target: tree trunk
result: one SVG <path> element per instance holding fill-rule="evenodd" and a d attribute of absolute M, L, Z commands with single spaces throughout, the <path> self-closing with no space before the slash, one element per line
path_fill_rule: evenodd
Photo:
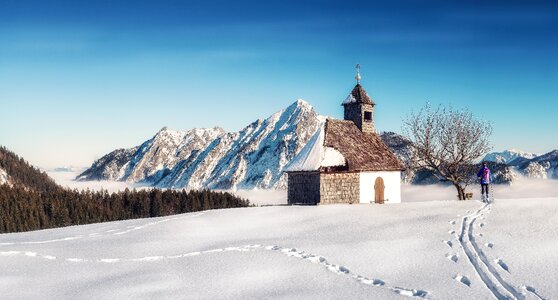
<path fill-rule="evenodd" d="M 455 187 L 458 193 L 458 199 L 461 200 L 466 200 L 465 197 L 465 189 L 458 184 L 459 183 L 454 183 L 454 187 Z"/>

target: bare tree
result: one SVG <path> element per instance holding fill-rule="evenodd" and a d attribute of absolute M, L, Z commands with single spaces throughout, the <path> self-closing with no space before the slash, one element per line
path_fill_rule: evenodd
<path fill-rule="evenodd" d="M 490 122 L 475 119 L 471 112 L 467 110 L 457 110 L 451 107 L 439 105 L 435 110 L 428 103 L 417 113 L 412 113 L 403 121 L 403 133 L 411 141 L 415 156 L 413 160 L 415 168 L 425 168 L 431 171 L 440 181 L 450 181 L 457 190 L 459 200 L 465 200 L 465 188 L 471 184 L 476 177 L 476 170 L 474 170 L 474 164 L 481 156 L 492 149 L 489 143 L 489 138 L 493 130 Z"/>

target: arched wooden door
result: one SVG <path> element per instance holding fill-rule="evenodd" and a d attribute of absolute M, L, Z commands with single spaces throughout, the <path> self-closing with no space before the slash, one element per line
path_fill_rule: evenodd
<path fill-rule="evenodd" d="M 382 177 L 378 177 L 375 182 L 374 188 L 375 192 L 375 203 L 380 204 L 384 204 L 384 191 L 385 187 L 384 182 Z"/>

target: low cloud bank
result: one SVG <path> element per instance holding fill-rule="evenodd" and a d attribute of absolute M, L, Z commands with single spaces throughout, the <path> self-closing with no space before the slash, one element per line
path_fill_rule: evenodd
<path fill-rule="evenodd" d="M 495 199 L 539 198 L 550 197 L 558 197 L 558 180 L 542 179 L 535 179 L 524 177 L 520 177 L 511 185 L 492 185 L 492 192 Z M 456 189 L 452 186 L 438 185 L 412 185 L 404 184 L 402 187 L 402 201 L 407 202 L 430 201 L 457 200 L 457 195 Z M 480 199 L 481 192 L 480 185 L 476 184 L 468 187 L 466 191 L 473 193 L 473 199 Z"/>
<path fill-rule="evenodd" d="M 89 189 L 93 191 L 106 190 L 109 192 L 115 192 L 123 190 L 127 188 L 132 189 L 136 188 L 137 189 L 149 188 L 148 186 L 139 184 L 125 182 L 113 181 L 83 181 L 83 182 L 73 180 L 82 172 L 78 171 L 66 171 L 52 170 L 46 172 L 50 177 L 54 179 L 56 183 L 64 187 L 72 189 L 84 190 Z"/>
<path fill-rule="evenodd" d="M 548 197 L 558 197 L 558 180 L 533 179 L 524 177 L 520 177 L 511 185 L 493 185 L 493 194 L 496 199 L 535 198 Z M 450 201 L 458 199 L 455 187 L 436 184 L 434 185 L 416 185 L 402 184 L 402 202 L 409 202 L 436 201 Z M 73 180 L 79 173 L 79 171 L 66 172 L 56 171 L 47 171 L 48 175 L 52 177 L 57 183 L 65 187 L 81 189 L 100 190 L 102 189 L 114 192 L 127 188 L 131 189 L 135 188 L 137 189 L 150 188 L 144 185 L 125 182 L 103 181 L 94 181 L 78 182 Z M 248 200 L 252 203 L 258 205 L 279 205 L 287 203 L 287 190 L 259 190 L 226 190 Z M 478 184 L 467 187 L 467 192 L 473 192 L 473 199 L 480 199 L 480 186 Z"/>

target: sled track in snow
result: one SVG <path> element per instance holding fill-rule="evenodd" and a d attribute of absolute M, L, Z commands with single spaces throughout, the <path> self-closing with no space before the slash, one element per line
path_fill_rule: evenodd
<path fill-rule="evenodd" d="M 491 204 L 487 203 L 474 212 L 462 218 L 461 231 L 459 235 L 459 241 L 469 261 L 477 274 L 486 286 L 495 297 L 500 300 L 514 299 L 521 300 L 525 299 L 525 295 L 520 292 L 509 283 L 503 279 L 480 248 L 476 242 L 473 233 L 474 225 L 478 217 L 491 208 Z"/>
<path fill-rule="evenodd" d="M 144 262 L 152 262 L 164 260 L 177 259 L 197 256 L 205 254 L 229 252 L 246 252 L 262 250 L 280 253 L 289 257 L 293 257 L 305 261 L 320 265 L 330 272 L 349 278 L 363 284 L 380 288 L 384 288 L 400 295 L 414 298 L 425 299 L 429 299 L 429 292 L 424 290 L 412 289 L 395 286 L 390 285 L 383 280 L 366 277 L 352 272 L 345 266 L 329 263 L 327 259 L 322 256 L 312 254 L 292 248 L 287 248 L 275 245 L 267 246 L 256 244 L 236 247 L 230 247 L 185 253 L 184 254 L 161 256 L 149 256 L 137 258 L 101 258 L 97 259 L 83 258 L 61 258 L 50 255 L 42 255 L 35 252 L 25 251 L 0 251 L 0 256 L 22 256 L 33 257 L 53 261 L 60 260 L 71 263 L 102 263 L 106 264 Z"/>

